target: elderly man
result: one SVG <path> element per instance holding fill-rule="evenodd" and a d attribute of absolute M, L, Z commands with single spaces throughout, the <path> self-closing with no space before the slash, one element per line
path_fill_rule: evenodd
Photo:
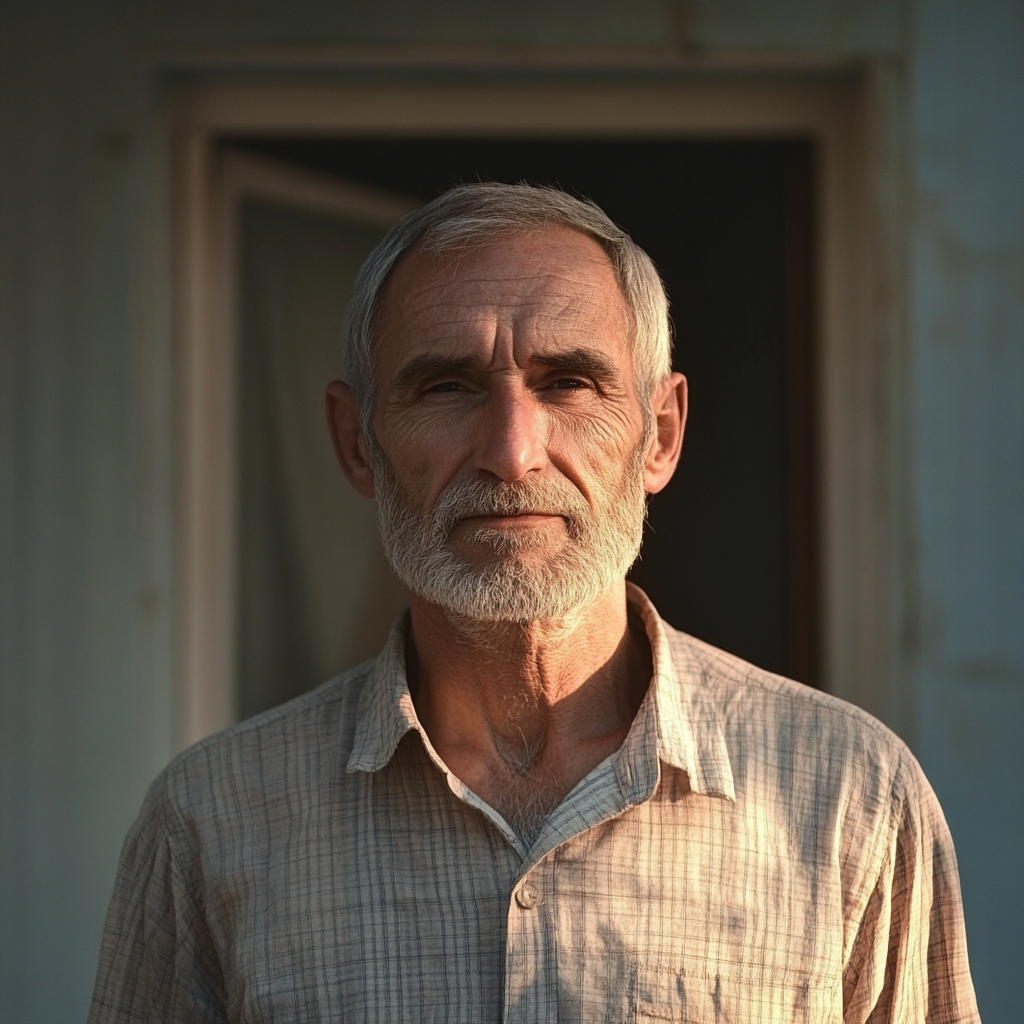
<path fill-rule="evenodd" d="M 625 576 L 639 550 L 646 495 L 665 487 L 678 462 L 686 411 L 685 379 L 671 371 L 666 297 L 650 260 L 595 207 L 553 190 L 485 184 L 454 189 L 396 226 L 361 270 L 343 341 L 347 381 L 328 388 L 328 418 L 340 466 L 359 493 L 377 500 L 384 547 L 411 601 L 380 656 L 299 699 L 197 744 L 158 778 L 126 843 L 106 931 L 91 1021 L 274 1021 L 771 1022 L 976 1021 L 953 850 L 937 801 L 906 746 L 866 714 L 831 697 L 769 674 L 670 628 Z"/>

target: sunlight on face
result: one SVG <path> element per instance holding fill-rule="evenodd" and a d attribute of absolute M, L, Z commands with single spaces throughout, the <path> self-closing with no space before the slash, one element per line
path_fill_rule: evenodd
<path fill-rule="evenodd" d="M 610 264 L 595 242 L 570 229 L 553 228 L 489 244 L 453 263 L 414 253 L 395 269 L 381 303 L 381 391 L 369 445 L 384 549 L 398 574 L 414 594 L 462 616 L 489 621 L 559 618 L 620 582 L 639 551 L 645 507 L 643 475 L 648 441 L 642 408 L 635 392 L 627 312 Z"/>
<path fill-rule="evenodd" d="M 643 453 L 639 448 L 629 462 L 617 488 L 609 490 L 599 507 L 592 508 L 570 484 L 473 481 L 454 481 L 440 496 L 430 517 L 426 519 L 402 491 L 391 464 L 380 449 L 375 447 L 373 459 L 379 521 L 385 553 L 400 579 L 419 597 L 464 617 L 489 621 L 521 621 L 559 618 L 594 599 L 623 577 L 639 554 L 646 503 L 643 482 Z M 514 516 L 540 508 L 564 520 L 568 540 L 556 552 L 547 554 L 548 538 L 538 529 L 503 529 L 484 526 L 474 527 L 463 540 L 491 554 L 487 560 L 466 558 L 452 544 L 453 529 L 467 517 Z"/>

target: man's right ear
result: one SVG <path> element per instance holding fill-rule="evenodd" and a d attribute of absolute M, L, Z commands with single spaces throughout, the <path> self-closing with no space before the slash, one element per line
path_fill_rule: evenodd
<path fill-rule="evenodd" d="M 361 412 L 355 394 L 346 383 L 335 380 L 328 385 L 326 395 L 326 407 L 328 426 L 338 462 L 349 481 L 358 493 L 369 499 L 375 496 L 372 468 L 368 456 L 362 429 Z"/>

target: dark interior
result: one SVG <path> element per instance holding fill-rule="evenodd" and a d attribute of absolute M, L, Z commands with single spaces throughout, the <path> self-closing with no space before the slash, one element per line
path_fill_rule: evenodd
<path fill-rule="evenodd" d="M 231 143 L 307 167 L 428 200 L 459 181 L 497 180 L 555 185 L 595 201 L 653 257 L 668 288 L 676 336 L 675 365 L 690 381 L 690 412 L 681 465 L 670 487 L 651 500 L 648 531 L 641 558 L 631 573 L 671 624 L 760 665 L 810 684 L 817 683 L 817 624 L 815 584 L 811 209 L 811 150 L 803 141 L 463 139 L 234 139 Z"/>

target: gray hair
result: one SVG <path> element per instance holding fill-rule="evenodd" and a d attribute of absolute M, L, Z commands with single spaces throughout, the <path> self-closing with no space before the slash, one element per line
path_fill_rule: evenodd
<path fill-rule="evenodd" d="M 356 276 L 342 331 L 342 361 L 344 374 L 361 407 L 366 429 L 373 407 L 377 341 L 375 322 L 380 296 L 393 267 L 416 244 L 432 255 L 458 255 L 480 247 L 498 235 L 551 226 L 566 226 L 592 237 L 606 251 L 634 323 L 633 347 L 636 382 L 643 399 L 649 399 L 656 385 L 670 374 L 672 342 L 665 289 L 652 260 L 594 202 L 578 199 L 556 188 L 486 182 L 456 186 L 423 207 L 403 217 L 371 252 Z"/>

